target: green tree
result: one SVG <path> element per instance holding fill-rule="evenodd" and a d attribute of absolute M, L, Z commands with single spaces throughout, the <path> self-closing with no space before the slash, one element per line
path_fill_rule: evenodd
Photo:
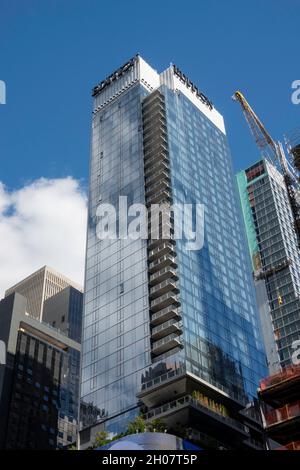
<path fill-rule="evenodd" d="M 146 424 L 145 420 L 142 415 L 138 415 L 135 419 L 128 424 L 128 434 L 132 434 L 145 432 L 146 430 Z"/>
<path fill-rule="evenodd" d="M 165 425 L 164 421 L 158 418 L 156 418 L 147 424 L 147 431 L 150 432 L 166 432 L 167 430 L 166 423 Z"/>
<path fill-rule="evenodd" d="M 128 434 L 132 434 L 146 432 L 165 432 L 167 429 L 165 423 L 160 419 L 155 419 L 149 422 L 146 422 L 143 416 L 143 415 L 140 414 L 132 421 L 128 424 L 128 428 L 127 432 Z"/>
<path fill-rule="evenodd" d="M 93 448 L 97 448 L 105 445 L 111 441 L 112 440 L 108 437 L 109 435 L 110 434 L 106 431 L 100 431 L 96 433 L 94 442 L 93 443 Z"/>

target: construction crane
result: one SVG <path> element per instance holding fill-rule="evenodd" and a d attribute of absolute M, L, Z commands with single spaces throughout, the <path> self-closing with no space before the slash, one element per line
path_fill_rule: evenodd
<path fill-rule="evenodd" d="M 300 189 L 298 173 L 299 169 L 289 162 L 286 158 L 282 144 L 272 138 L 241 92 L 236 90 L 232 98 L 240 103 L 242 110 L 250 129 L 255 141 L 261 152 L 262 156 L 273 164 L 282 173 L 287 192 L 290 205 L 293 217 L 293 223 L 298 242 L 298 246 L 300 249 L 300 210 L 299 199 Z"/>

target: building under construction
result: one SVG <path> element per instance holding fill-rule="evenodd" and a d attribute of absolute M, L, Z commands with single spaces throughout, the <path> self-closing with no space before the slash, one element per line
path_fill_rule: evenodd
<path fill-rule="evenodd" d="M 266 431 L 270 449 L 276 448 L 282 450 L 300 450 L 300 365 L 292 364 L 300 337 L 300 303 L 299 299 L 300 285 L 300 206 L 299 202 L 300 188 L 299 184 L 300 164 L 300 131 L 295 131 L 285 140 L 289 158 L 286 158 L 283 146 L 272 138 L 244 97 L 240 92 L 235 92 L 234 99 L 239 102 L 254 139 L 261 152 L 262 160 L 237 174 L 237 180 L 247 234 L 249 249 L 251 256 L 258 303 L 269 368 L 271 375 L 260 382 L 259 395 L 264 427 Z"/>
<path fill-rule="evenodd" d="M 259 391 L 259 395 L 261 400 L 264 419 L 264 425 L 269 438 L 269 447 L 279 450 L 300 450 L 300 402 L 299 398 L 300 382 L 300 365 L 296 366 L 288 366 L 282 371 L 267 378 L 261 381 Z M 280 444 L 274 446 L 274 441 Z"/>
<path fill-rule="evenodd" d="M 271 374 L 291 364 L 295 343 L 300 337 L 300 224 L 300 131 L 294 131 L 285 142 L 289 153 L 287 158 L 282 144 L 272 138 L 241 92 L 237 91 L 232 98 L 239 102 L 248 125 L 262 156 L 262 160 L 243 171 L 238 173 L 237 179 L 252 263 L 263 333 L 266 347 L 269 369 Z"/>
<path fill-rule="evenodd" d="M 238 173 L 237 178 L 239 191 L 247 234 L 249 248 L 252 260 L 253 271 L 266 349 L 270 372 L 273 373 L 290 364 L 293 351 L 293 342 L 300 339 L 300 303 L 299 299 L 300 287 L 300 262 L 297 238 L 294 228 L 294 221 L 283 176 L 273 164 L 265 159 Z"/>

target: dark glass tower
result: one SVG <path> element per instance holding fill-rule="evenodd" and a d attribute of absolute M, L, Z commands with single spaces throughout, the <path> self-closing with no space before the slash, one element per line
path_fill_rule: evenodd
<path fill-rule="evenodd" d="M 255 399 L 259 379 L 266 374 L 265 357 L 260 334 L 250 268 L 223 119 L 207 97 L 174 65 L 159 75 L 141 57 L 136 56 L 93 89 L 94 101 L 87 250 L 81 396 L 84 403 L 91 403 L 101 410 L 102 421 L 97 425 L 113 432 L 123 431 L 129 419 L 141 409 L 148 420 L 161 416 L 169 429 L 178 434 L 188 433 L 190 438 L 201 442 L 204 447 L 239 447 L 255 445 L 252 438 L 259 438 L 259 424 L 248 417 L 256 415 L 249 404 Z M 204 243 L 202 249 L 188 250 L 185 239 L 177 239 L 173 216 L 169 221 L 171 237 L 164 239 L 122 239 L 122 235 L 112 240 L 101 240 L 97 235 L 97 207 L 104 202 L 118 206 L 119 196 L 128 196 L 128 206 L 139 202 L 150 208 L 152 204 L 204 204 Z M 123 211 L 118 217 L 119 222 L 124 216 Z"/>
<path fill-rule="evenodd" d="M 6 355 L 6 363 L 0 363 L 0 448 L 17 449 L 56 449 L 65 447 L 75 442 L 78 428 L 80 357 L 80 339 L 82 315 L 82 292 L 71 286 L 65 288 L 66 278 L 46 266 L 19 283 L 16 290 L 23 288 L 23 295 L 15 290 L 0 301 L 0 343 L 5 345 Z M 46 322 L 39 320 L 33 307 L 37 305 L 46 317 Z M 46 289 L 40 289 L 43 277 L 47 281 Z M 29 300 L 24 294 L 28 292 Z M 45 293 L 49 299 L 45 301 Z"/>

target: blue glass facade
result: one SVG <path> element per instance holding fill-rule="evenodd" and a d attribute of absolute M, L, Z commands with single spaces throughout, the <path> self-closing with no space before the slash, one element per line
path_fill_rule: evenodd
<path fill-rule="evenodd" d="M 141 85 L 137 84 L 104 109 L 95 115 L 93 122 L 92 147 L 92 155 L 90 173 L 90 189 L 85 293 L 85 307 L 83 339 L 82 380 L 81 396 L 84 402 L 93 402 L 105 416 L 111 416 L 136 406 L 136 394 L 141 382 L 141 373 L 150 363 L 149 314 L 146 240 L 98 240 L 96 233 L 97 220 L 96 211 L 99 203 L 109 203 L 118 207 L 119 196 L 128 196 L 128 205 L 144 202 L 144 187 L 141 104 L 143 97 L 148 93 Z"/>
<path fill-rule="evenodd" d="M 177 249 L 181 305 L 184 330 L 184 348 L 187 369 L 194 374 L 227 389 L 232 393 L 247 397 L 256 396 L 256 391 L 259 380 L 266 372 L 265 356 L 262 344 L 257 316 L 254 290 L 241 217 L 236 192 L 229 149 L 226 136 L 184 96 L 164 88 L 166 104 L 171 171 L 174 203 L 204 203 L 204 246 L 200 251 L 186 250 L 184 241 L 178 240 L 176 245 Z"/>
<path fill-rule="evenodd" d="M 226 136 L 212 109 L 200 110 L 208 104 L 195 105 L 196 95 L 190 100 L 187 94 L 168 86 L 168 80 L 148 71 L 144 77 L 141 71 L 141 62 L 138 57 L 131 68 L 121 69 L 99 85 L 94 101 L 94 107 L 87 244 L 81 399 L 98 407 L 109 431 L 124 431 L 127 422 L 137 411 L 137 394 L 148 382 L 173 369 L 182 369 L 194 379 L 202 380 L 243 403 L 254 399 L 260 378 L 266 375 L 265 356 L 261 339 L 249 261 Z M 151 266 L 168 260 L 168 256 L 155 260 L 155 248 L 151 251 L 146 240 L 99 240 L 97 236 L 97 206 L 106 202 L 118 207 L 119 196 L 128 196 L 128 205 L 147 202 L 156 197 L 155 189 L 149 190 L 149 184 L 156 188 L 155 174 L 151 174 L 149 163 L 158 158 L 153 149 L 159 139 L 165 140 L 161 166 L 155 170 L 159 178 L 160 168 L 166 168 L 166 180 L 170 177 L 170 188 L 160 189 L 161 193 L 172 194 L 173 203 L 205 204 L 204 245 L 201 250 L 187 251 L 184 240 L 177 240 L 174 246 L 175 264 L 151 272 Z M 165 276 L 167 268 L 176 281 L 170 281 L 174 294 L 169 291 L 168 280 Z M 173 312 L 169 300 L 177 302 L 177 292 L 180 299 Z M 161 97 L 157 96 L 151 105 L 151 93 L 154 89 Z M 147 405 L 157 403 L 159 395 L 148 400 Z M 157 112 L 157 122 L 151 122 L 151 112 Z M 156 125 L 163 127 L 161 136 L 154 130 Z M 162 310 L 155 307 L 160 302 L 168 306 Z M 185 398 L 184 403 L 196 403 L 194 398 Z M 177 333 L 164 336 L 163 329 Z M 168 392 L 162 401 L 173 399 Z M 155 277 L 163 276 L 160 284 Z M 164 314 L 167 321 L 158 318 Z M 175 346 L 166 347 L 166 341 Z M 189 83 L 193 93 L 196 88 Z M 148 96 L 147 107 L 143 106 Z"/>

